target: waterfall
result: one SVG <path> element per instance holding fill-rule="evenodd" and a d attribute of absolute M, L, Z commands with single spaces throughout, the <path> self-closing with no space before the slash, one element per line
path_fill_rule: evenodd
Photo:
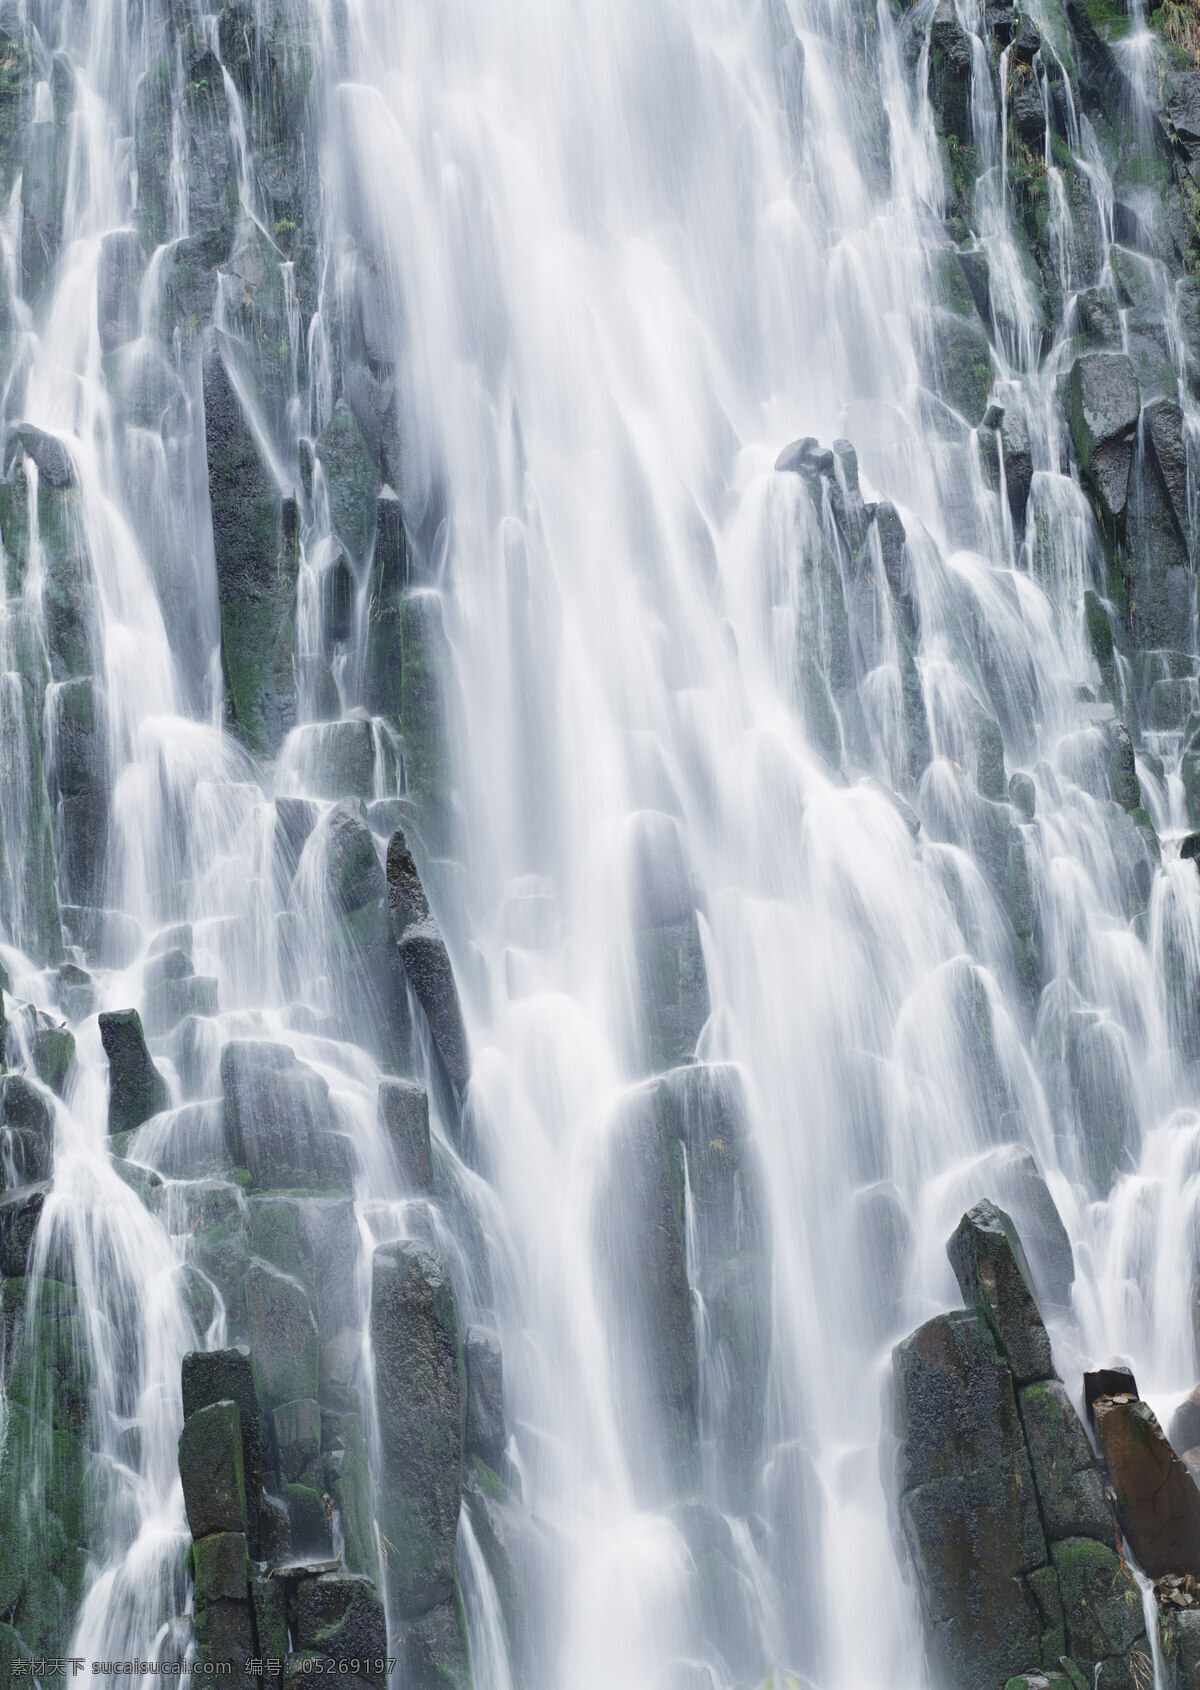
<path fill-rule="evenodd" d="M 536 1690 L 929 1690 L 942 1683 L 895 1496 L 892 1348 L 960 1298 L 945 1242 L 981 1198 L 1012 1214 L 1070 1399 L 1087 1369 L 1118 1355 L 1163 1423 L 1199 1379 L 1200 701 L 1194 538 L 1200 332 L 1190 62 L 1170 19 L 1097 3 L 822 0 L 4 0 L 0 7 L 0 407 L 0 1662 L 72 1654 L 125 1684 L 119 1665 L 321 1653 L 307 1601 L 387 1605 L 374 1683 Z M 194 1427 L 237 1400 L 242 1524 L 197 1524 Z M 1138 1572 L 1149 1671 L 1174 1690 L 1151 1584 Z"/>

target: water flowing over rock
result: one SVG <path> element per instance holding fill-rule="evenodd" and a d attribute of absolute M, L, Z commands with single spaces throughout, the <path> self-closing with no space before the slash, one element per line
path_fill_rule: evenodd
<path fill-rule="evenodd" d="M 0 0 L 0 1677 L 73 1658 L 111 1690 L 125 1661 L 255 1682 L 334 1676 L 407 1690 L 863 1690 L 1189 1690 L 1200 1666 L 1200 1372 L 1200 669 L 1195 550 L 1200 441 L 1200 28 L 1189 4 L 668 0 Z"/>
<path fill-rule="evenodd" d="M 1029 1285 L 1020 1240 L 1010 1218 L 987 1201 L 965 1215 L 947 1248 L 969 1306 L 966 1312 L 934 1317 L 893 1351 L 896 1457 L 895 1481 L 901 1524 L 918 1582 L 934 1674 L 950 1686 L 1032 1684 L 1061 1664 L 1069 1683 L 1139 1683 L 1152 1671 L 1139 1591 L 1118 1552 L 1115 1521 L 1107 1503 L 1101 1471 L 1069 1397 L 1054 1373 L 1049 1341 Z"/>

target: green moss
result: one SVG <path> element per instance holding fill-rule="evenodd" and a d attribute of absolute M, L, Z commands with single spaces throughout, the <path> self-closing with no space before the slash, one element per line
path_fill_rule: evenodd
<path fill-rule="evenodd" d="M 481 1487 L 490 1499 L 498 1503 L 503 1502 L 505 1494 L 503 1482 L 497 1474 L 477 1455 L 471 1455 L 470 1465 Z"/>

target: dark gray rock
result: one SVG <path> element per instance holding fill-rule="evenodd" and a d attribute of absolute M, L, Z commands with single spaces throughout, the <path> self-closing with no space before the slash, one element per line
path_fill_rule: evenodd
<path fill-rule="evenodd" d="M 1114 1549 L 1093 1540 L 1076 1538 L 1052 1544 L 1050 1552 L 1060 1589 L 1067 1636 L 1067 1650 L 1085 1685 L 1135 1685 L 1153 1683 L 1151 1652 L 1144 1630 L 1141 1594 L 1127 1565 Z"/>
<path fill-rule="evenodd" d="M 9 429 L 5 439 L 4 470 L 8 473 L 14 461 L 22 452 L 37 465 L 39 484 L 57 490 L 77 487 L 77 478 L 73 459 L 69 449 L 60 437 L 46 432 L 28 423 L 19 423 Z"/>
<path fill-rule="evenodd" d="M 331 658 L 335 647 L 348 641 L 353 631 L 355 594 L 354 579 L 344 551 L 340 550 L 322 571 L 318 582 L 322 649 Z"/>
<path fill-rule="evenodd" d="M 387 855 L 387 892 L 392 924 L 407 978 L 424 1013 L 437 1054 L 458 1097 L 463 1097 L 470 1075 L 469 1048 L 453 968 L 436 919 L 432 915 L 403 832 L 398 828 L 390 840 Z"/>
<path fill-rule="evenodd" d="M 1190 528 L 1187 482 L 1187 455 L 1183 432 L 1182 410 L 1175 400 L 1159 399 L 1147 405 L 1144 414 L 1145 433 L 1182 542 L 1186 546 Z"/>
<path fill-rule="evenodd" d="M 276 852 L 285 884 L 290 885 L 305 845 L 319 819 L 320 811 L 318 804 L 306 799 L 278 797 L 275 801 L 276 835 Z"/>
<path fill-rule="evenodd" d="M 247 1538 L 243 1533 L 223 1532 L 196 1539 L 193 1549 L 196 1611 L 216 1601 L 229 1600 L 243 1602 L 247 1600 L 248 1562 Z"/>
<path fill-rule="evenodd" d="M 507 1440 L 503 1394 L 503 1362 L 499 1341 L 495 1333 L 480 1327 L 471 1327 L 467 1329 L 463 1348 L 466 1373 L 467 1395 L 465 1446 L 467 1453 L 477 1455 L 495 1471 L 501 1471 Z"/>
<path fill-rule="evenodd" d="M 1012 406 L 989 408 L 981 433 L 981 453 L 984 469 L 991 485 L 998 490 L 1002 460 L 1005 491 L 1014 523 L 1018 530 L 1023 526 L 1032 481 L 1033 467 L 1030 444 L 1024 417 Z M 1000 452 L 994 449 L 998 435 Z"/>
<path fill-rule="evenodd" d="M 290 1047 L 265 1042 L 235 1041 L 223 1047 L 221 1065 L 226 1141 L 234 1165 L 248 1168 L 256 1187 L 311 1187 L 322 1183 L 330 1170 L 329 1147 L 333 1123 L 326 1082 L 306 1065 L 298 1062 Z"/>
<path fill-rule="evenodd" d="M 971 50 L 970 39 L 959 24 L 952 0 L 939 0 L 932 19 L 929 38 L 929 97 L 938 130 L 944 136 L 954 136 L 963 146 L 971 146 L 973 138 L 970 109 Z"/>
<path fill-rule="evenodd" d="M 1046 1566 L 1047 1551 L 1009 1369 L 1000 1356 L 985 1317 L 974 1309 L 931 1319 L 894 1350 L 893 1361 L 901 1523 L 917 1578 L 934 1672 L 958 1690 L 995 1690 L 1042 1657 L 1043 1618 L 1031 1577 Z"/>
<path fill-rule="evenodd" d="M 53 1168 L 55 1129 L 54 1113 L 51 1103 L 31 1081 L 20 1075 L 7 1075 L 0 1083 L 0 1128 L 9 1136 L 8 1149 L 16 1165 L 20 1184 L 36 1184 L 49 1179 Z"/>
<path fill-rule="evenodd" d="M 303 723 L 323 723 L 336 721 L 340 717 L 342 705 L 336 681 L 326 657 L 316 654 L 300 655 L 295 662 L 300 718 Z"/>
<path fill-rule="evenodd" d="M 374 548 L 368 585 L 367 644 L 364 672 L 364 705 L 371 714 L 399 720 L 402 709 L 403 642 L 402 637 L 402 598 L 412 576 L 411 557 L 399 499 L 390 487 L 384 487 L 378 498 Z"/>
<path fill-rule="evenodd" d="M 947 1249 L 966 1305 L 980 1310 L 990 1324 L 1018 1386 L 1055 1377 L 1050 1342 L 1032 1290 L 1032 1278 L 1018 1234 L 1009 1216 L 985 1199 L 964 1216 Z"/>
<path fill-rule="evenodd" d="M 243 1475 L 247 1499 L 249 1544 L 252 1554 L 260 1554 L 259 1532 L 260 1498 L 263 1479 L 261 1419 L 250 1356 L 239 1348 L 215 1351 L 198 1351 L 185 1354 L 181 1368 L 182 1399 L 185 1422 L 201 1409 L 229 1400 L 237 1404 L 242 1445 Z"/>
<path fill-rule="evenodd" d="M 140 1017 L 135 1009 L 102 1013 L 99 1018 L 101 1038 L 109 1064 L 109 1090 L 108 1129 L 111 1134 L 131 1130 L 168 1107 L 170 1101 L 168 1087 L 149 1055 Z"/>
<path fill-rule="evenodd" d="M 461 1601 L 456 1595 L 406 1623 L 404 1634 L 406 1690 L 471 1690 L 472 1681 L 466 1623 Z"/>
<path fill-rule="evenodd" d="M 216 1533 L 246 1533 L 246 1500 L 239 1411 L 234 1401 L 224 1401 L 201 1408 L 186 1420 L 179 1442 L 179 1464 L 189 1525 L 195 1540 Z"/>
<path fill-rule="evenodd" d="M 319 1374 L 319 1341 L 317 1323 L 307 1294 L 300 1282 L 257 1257 L 251 1257 L 247 1273 L 245 1291 L 253 1370 L 260 1400 L 272 1406 L 301 1399 L 317 1398 Z"/>
<path fill-rule="evenodd" d="M 220 1664 L 222 1676 L 243 1675 L 245 1661 L 252 1656 L 254 1646 L 251 1611 L 248 1599 L 237 1601 L 219 1600 L 197 1610 L 194 1621 L 196 1649 L 194 1670 L 205 1674 Z M 243 1677 L 242 1683 L 250 1682 Z"/>
<path fill-rule="evenodd" d="M 1138 380 L 1128 356 L 1116 353 L 1088 352 L 1076 359 L 1069 376 L 1068 393 L 1071 430 L 1081 468 L 1100 501 L 1103 512 L 1113 521 L 1124 517 L 1140 407 Z"/>
<path fill-rule="evenodd" d="M 295 1646 L 300 1650 L 317 1650 L 328 1660 L 345 1663 L 385 1660 L 390 1652 L 383 1605 L 370 1578 L 343 1572 L 327 1572 L 318 1577 L 300 1580 L 296 1588 L 293 1630 Z M 357 1675 L 380 1687 L 386 1682 L 386 1671 L 365 1671 L 358 1665 Z"/>
<path fill-rule="evenodd" d="M 667 1499 L 691 1488 L 697 1420 L 698 1360 L 691 1294 L 686 1268 L 683 1153 L 672 1131 L 662 1086 L 640 1089 L 621 1105 L 607 1143 L 607 1164 L 597 1184 L 593 1222 L 593 1244 L 601 1313 L 606 1326 L 620 1415 L 639 1490 L 648 1498 Z"/>
<path fill-rule="evenodd" d="M 1033 1471 L 1044 1530 L 1050 1542 L 1075 1536 L 1113 1542 L 1116 1525 L 1104 1494 L 1104 1481 L 1087 1436 L 1062 1383 L 1054 1379 L 1024 1386 L 1017 1396 Z"/>
<path fill-rule="evenodd" d="M 374 461 L 355 416 L 345 401 L 339 401 L 316 449 L 323 465 L 329 490 L 330 510 L 333 529 L 357 569 L 365 565 L 369 556 L 374 527 L 376 501 L 380 484 Z"/>
<path fill-rule="evenodd" d="M 206 347 L 203 364 L 205 431 L 210 502 L 221 621 L 222 660 L 231 718 L 253 751 L 275 753 L 295 719 L 295 691 L 292 658 L 292 627 L 296 558 L 284 542 L 281 493 L 260 453 L 229 374 L 219 337 L 212 337 Z"/>
<path fill-rule="evenodd" d="M 955 1185 L 955 1201 L 965 1209 L 988 1196 L 1013 1219 L 1032 1277 L 1032 1288 L 1040 1306 L 1069 1308 L 1075 1271 L 1071 1242 L 1057 1208 L 1031 1151 L 1012 1143 L 998 1147 L 976 1161 L 960 1185 Z"/>
<path fill-rule="evenodd" d="M 398 942 L 409 925 L 426 920 L 432 913 L 412 854 L 402 829 L 397 827 L 389 840 L 386 873 L 388 903 L 395 937 Z"/>
<path fill-rule="evenodd" d="M 466 1390 L 456 1303 L 446 1263 L 433 1250 L 411 1240 L 377 1247 L 372 1266 L 371 1333 L 376 1363 L 376 1394 L 383 1473 L 378 1501 L 380 1530 L 390 1543 L 386 1571 L 392 1613 L 407 1621 L 453 1599 L 455 1592 L 455 1543 L 460 1509 Z"/>
<path fill-rule="evenodd" d="M 45 1199 L 50 1189 L 49 1182 L 41 1182 L 0 1193 L 0 1277 L 24 1278 L 28 1270 L 36 1231 Z"/>
<path fill-rule="evenodd" d="M 1169 1440 L 1176 1453 L 1182 1457 L 1188 1451 L 1200 1446 L 1200 1387 L 1196 1387 L 1179 1405 L 1172 1415 L 1168 1430 Z"/>
<path fill-rule="evenodd" d="M 416 1194 L 432 1194 L 433 1187 L 428 1098 L 423 1088 L 411 1081 L 400 1079 L 385 1079 L 380 1082 L 377 1097 L 378 1122 L 391 1143 L 404 1190 Z"/>

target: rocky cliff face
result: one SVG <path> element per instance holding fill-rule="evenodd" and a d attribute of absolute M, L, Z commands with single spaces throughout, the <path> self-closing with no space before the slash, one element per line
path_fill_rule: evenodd
<path fill-rule="evenodd" d="M 702 688 L 733 649 L 715 545 L 743 443 L 724 413 L 682 554 L 703 587 L 670 600 L 660 495 L 611 449 L 679 738 L 667 757 L 631 676 L 602 755 L 622 771 L 601 802 L 603 850 L 548 825 L 561 717 L 588 717 L 596 695 L 552 695 L 562 603 L 538 575 L 547 538 L 511 393 L 504 450 L 457 471 L 496 502 L 479 558 L 457 553 L 452 441 L 423 439 L 408 359 L 421 339 L 370 184 L 356 180 L 346 89 L 365 66 L 355 7 L 290 0 L 113 7 L 111 42 L 74 40 L 73 8 L 0 3 L 0 394 L 0 930 L 15 977 L 0 973 L 0 1669 L 66 1645 L 224 1661 L 257 1655 L 383 1682 L 401 1645 L 406 1686 L 466 1686 L 482 1646 L 495 1684 L 559 1682 L 565 1557 L 599 1488 L 659 1525 L 677 1606 L 646 1623 L 644 1682 L 700 1690 L 828 1664 L 819 1575 L 822 1491 L 793 1332 L 801 1247 L 831 1228 L 861 1296 L 844 1321 L 859 1372 L 909 1315 L 923 1181 L 984 1180 L 1006 1208 L 969 1210 L 950 1250 L 967 1308 L 925 1323 L 894 1352 L 896 1514 L 935 1673 L 950 1690 L 1069 1684 L 1145 1690 L 1155 1647 L 1184 1690 L 1198 1670 L 1196 1432 L 1164 1435 L 1130 1378 L 1096 1382 L 1087 1430 L 1056 1367 L 1041 1310 L 1068 1311 L 1078 1263 L 1046 1179 L 1051 1152 L 1080 1209 L 1109 1200 L 1143 1143 L 1138 1064 L 1176 1102 L 1200 1053 L 1188 862 L 1200 860 L 1200 711 L 1194 494 L 1200 373 L 1200 64 L 1186 7 L 1140 17 L 1114 4 L 848 6 L 819 41 L 851 67 L 856 182 L 887 223 L 899 281 L 874 329 L 883 377 L 846 405 L 836 438 L 773 439 L 758 494 L 778 519 L 764 605 L 780 712 L 803 745 L 803 778 L 771 788 L 761 839 L 787 835 L 787 860 L 753 862 L 743 935 L 801 864 L 825 894 L 793 949 L 821 959 L 821 922 L 844 917 L 839 952 L 867 933 L 856 976 L 815 965 L 807 999 L 731 1003 L 764 954 L 718 943 L 722 899 L 753 852 L 710 844 L 740 805 L 698 749 L 712 720 L 751 713 L 740 671 L 712 711 Z M 846 1011 L 791 1105 L 826 1112 L 798 1142 L 850 1121 L 832 1184 L 820 1156 L 805 1166 L 803 1226 L 759 1127 L 775 1101 L 727 1055 L 747 1025 L 785 1015 L 790 1046 L 829 999 Z M 534 1199 L 558 1256 L 540 1305 L 571 1316 L 549 1339 L 501 1209 L 503 1143 L 543 1081 L 562 1134 L 596 1128 L 567 1181 Z M 930 869 L 919 990 L 872 924 L 872 876 L 812 821 L 814 791 L 878 799 L 889 851 Z M 503 828 L 469 786 L 491 743 L 458 585 L 490 555 L 503 556 L 504 615 L 484 630 L 516 697 L 518 824 Z M 763 123 L 798 178 L 817 176 L 826 68 L 809 68 L 801 8 L 769 0 L 752 26 L 773 95 Z M 605 956 L 573 1003 L 618 999 L 599 1053 L 577 1054 L 570 1017 L 529 1036 L 517 1085 L 476 1031 L 566 995 L 548 954 Z M 585 1385 L 552 1435 L 536 1428 L 538 1390 L 577 1343 Z M 562 894 L 590 852 L 611 864 L 588 922 L 562 936 Z M 500 1313 L 522 1334 L 523 1421 L 509 1421 Z M 1132 1009 L 1099 931 L 1158 971 Z M 638 1574 L 619 1589 L 614 1634 L 653 1583 Z M 1130 1557 L 1157 1585 L 1153 1645 Z M 469 363 L 502 362 L 475 312 Z M 677 653 L 701 602 L 711 639 Z M 942 1109 L 961 1116 L 962 1142 L 937 1141 Z M 574 1437 L 592 1466 L 563 1481 Z M 493 488 L 517 484 L 520 523 Z M 487 274 L 486 217 L 471 252 Z M 1077 888 L 1103 882 L 1099 916 Z"/>

